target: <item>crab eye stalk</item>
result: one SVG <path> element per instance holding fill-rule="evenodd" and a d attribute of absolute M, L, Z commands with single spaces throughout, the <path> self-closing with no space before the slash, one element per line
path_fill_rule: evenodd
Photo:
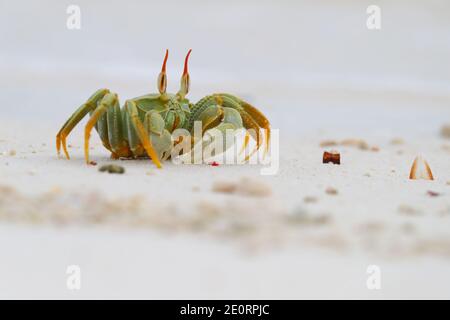
<path fill-rule="evenodd" d="M 188 63 L 189 57 L 191 53 L 192 49 L 190 49 L 187 54 L 185 59 L 184 66 L 184 70 L 181 78 L 180 89 L 178 93 L 181 99 L 184 99 L 187 94 L 188 94 L 190 86 L 190 78 L 188 70 Z"/>
<path fill-rule="evenodd" d="M 162 67 L 162 69 L 158 77 L 157 84 L 160 94 L 165 94 L 166 92 L 167 84 L 166 65 L 168 57 L 168 49 L 166 49 L 166 52 Z"/>

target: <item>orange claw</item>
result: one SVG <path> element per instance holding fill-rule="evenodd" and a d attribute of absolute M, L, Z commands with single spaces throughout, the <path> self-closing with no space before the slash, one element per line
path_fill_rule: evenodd
<path fill-rule="evenodd" d="M 168 58 L 168 49 L 166 49 L 166 53 L 164 59 L 161 72 L 164 73 L 166 72 L 166 65 Z"/>
<path fill-rule="evenodd" d="M 192 51 L 192 49 L 189 49 L 189 50 L 185 58 L 184 68 L 183 75 L 183 76 L 187 74 L 188 74 L 188 63 L 189 57 Z"/>
<path fill-rule="evenodd" d="M 158 77 L 157 83 L 160 94 L 165 94 L 167 86 L 166 66 L 166 65 L 168 57 L 168 49 L 166 49 L 166 52 L 162 67 L 162 69 Z"/>

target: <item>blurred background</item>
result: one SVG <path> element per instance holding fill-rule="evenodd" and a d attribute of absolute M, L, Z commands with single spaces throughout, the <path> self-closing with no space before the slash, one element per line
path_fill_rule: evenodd
<path fill-rule="evenodd" d="M 190 66 L 192 84 L 190 97 L 194 101 L 211 92 L 232 92 L 250 100 L 270 115 L 274 127 L 310 130 L 318 125 L 363 130 L 369 125 L 376 125 L 378 131 L 409 130 L 406 125 L 419 118 L 433 127 L 438 124 L 442 115 L 449 116 L 450 89 L 450 4 L 446 0 L 416 1 L 407 0 L 277 1 L 107 1 L 22 1 L 0 0 L 0 82 L 2 90 L 0 97 L 0 115 L 21 119 L 48 120 L 57 127 L 85 99 L 97 88 L 107 87 L 118 93 L 122 100 L 156 90 L 156 80 L 166 47 L 170 50 L 168 65 L 169 90 L 177 92 L 184 56 L 189 48 L 193 49 Z M 381 30 L 369 30 L 365 24 L 369 16 L 365 11 L 370 4 L 381 7 Z M 66 26 L 69 15 L 66 11 L 70 5 L 78 5 L 81 11 L 81 30 L 69 30 Z M 420 108 L 415 115 L 405 112 L 396 117 L 388 113 L 393 107 Z M 300 114 L 291 117 L 293 110 L 301 110 Z"/>

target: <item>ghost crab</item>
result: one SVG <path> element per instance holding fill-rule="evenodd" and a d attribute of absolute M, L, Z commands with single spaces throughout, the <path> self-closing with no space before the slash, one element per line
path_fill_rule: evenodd
<path fill-rule="evenodd" d="M 90 133 L 94 127 L 97 131 L 103 144 L 111 153 L 112 158 L 127 158 L 148 157 L 153 160 L 157 167 L 161 169 L 161 159 L 167 159 L 174 144 L 171 134 L 175 129 L 182 128 L 192 133 L 195 121 L 201 121 L 202 133 L 213 128 L 222 131 L 241 128 L 252 129 L 247 131 L 242 149 L 246 148 L 251 136 L 256 142 L 255 152 L 260 146 L 262 142 L 261 128 L 265 130 L 266 152 L 269 146 L 270 136 L 270 125 L 268 119 L 256 108 L 241 99 L 230 94 L 220 93 L 206 96 L 193 105 L 186 97 L 190 87 L 190 77 L 188 71 L 188 62 L 191 50 L 186 54 L 180 89 L 176 94 L 166 93 L 167 84 L 166 67 L 168 56 L 168 50 L 166 50 L 162 68 L 157 80 L 158 93 L 152 93 L 127 100 L 124 105 L 120 107 L 118 95 L 107 89 L 99 89 L 84 103 L 77 109 L 61 128 L 56 137 L 56 147 L 59 155 L 62 146 L 66 159 L 70 159 L 66 144 L 66 140 L 72 129 L 89 113 L 90 117 L 85 127 L 84 150 L 86 163 L 89 164 L 89 145 Z"/>

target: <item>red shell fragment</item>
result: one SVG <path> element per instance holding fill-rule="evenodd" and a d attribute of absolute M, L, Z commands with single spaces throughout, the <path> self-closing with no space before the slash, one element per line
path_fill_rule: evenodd
<path fill-rule="evenodd" d="M 334 164 L 340 165 L 340 153 L 336 151 L 329 151 L 331 152 L 325 151 L 323 155 L 323 163 L 330 163 L 330 162 Z"/>
<path fill-rule="evenodd" d="M 440 193 L 433 191 L 429 190 L 428 192 L 427 190 L 427 195 L 429 195 L 431 197 L 436 197 L 440 196 Z"/>

